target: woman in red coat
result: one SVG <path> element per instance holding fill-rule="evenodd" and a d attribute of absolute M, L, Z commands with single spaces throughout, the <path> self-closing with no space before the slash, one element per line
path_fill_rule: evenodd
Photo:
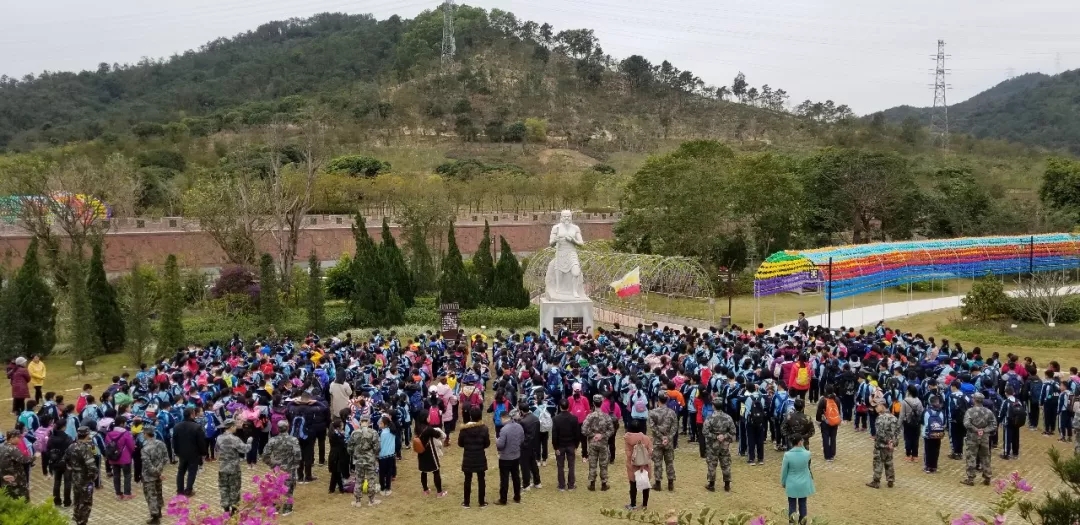
<path fill-rule="evenodd" d="M 26 366 L 27 362 L 24 357 L 19 357 L 14 362 L 15 366 L 9 375 L 13 399 L 12 412 L 17 416 L 25 410 L 25 400 L 30 397 L 29 390 L 29 385 L 31 378 Z"/>

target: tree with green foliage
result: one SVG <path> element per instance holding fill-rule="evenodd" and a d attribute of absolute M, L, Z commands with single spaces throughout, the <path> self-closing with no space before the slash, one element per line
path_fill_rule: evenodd
<path fill-rule="evenodd" d="M 422 227 L 417 223 L 408 228 L 405 247 L 409 255 L 409 269 L 416 294 L 427 293 L 435 290 L 437 278 L 432 254 Z"/>
<path fill-rule="evenodd" d="M 448 249 L 441 266 L 441 271 L 438 282 L 439 294 L 440 303 L 456 303 L 463 309 L 476 307 L 477 289 L 476 283 L 466 270 L 456 241 L 454 224 L 450 222 L 447 239 Z"/>
<path fill-rule="evenodd" d="M 385 318 L 390 281 L 380 251 L 367 231 L 362 214 L 357 212 L 352 230 L 356 246 L 356 252 L 353 261 L 354 290 L 350 300 L 350 304 L 354 319 L 360 326 L 379 326 Z"/>
<path fill-rule="evenodd" d="M 1060 157 L 1053 157 L 1047 160 L 1047 166 L 1043 176 L 1043 182 L 1040 191 L 1040 197 L 1043 202 L 1052 208 L 1061 210 L 1080 216 L 1080 162 Z"/>
<path fill-rule="evenodd" d="M 127 340 L 127 348 L 133 363 L 140 364 L 146 362 L 147 352 L 152 341 L 152 334 L 150 318 L 153 313 L 153 304 L 149 281 L 145 272 L 141 271 L 139 266 L 135 265 L 132 269 L 127 284 L 126 295 L 122 301 Z"/>
<path fill-rule="evenodd" d="M 56 315 L 53 293 L 42 277 L 38 256 L 38 240 L 33 238 L 27 250 L 22 265 L 16 274 L 9 281 L 0 294 L 0 357 L 46 355 L 52 351 L 56 341 L 55 325 Z"/>
<path fill-rule="evenodd" d="M 493 304 L 490 295 L 494 279 L 495 269 L 495 262 L 492 255 L 492 243 L 489 224 L 485 219 L 485 224 L 481 240 L 472 257 L 472 270 L 476 279 L 479 295 L 477 300 L 478 304 Z"/>
<path fill-rule="evenodd" d="M 390 163 L 379 160 L 373 157 L 361 155 L 344 155 L 331 160 L 327 166 L 328 171 L 336 173 L 343 173 L 352 176 L 356 176 L 373 177 L 381 173 L 390 171 L 391 167 Z"/>
<path fill-rule="evenodd" d="M 399 296 L 407 307 L 412 307 L 414 303 L 415 288 L 412 277 L 401 251 L 398 247 L 388 224 L 388 220 L 384 217 L 382 225 L 380 251 L 388 275 L 397 291 Z"/>
<path fill-rule="evenodd" d="M 1009 309 L 1010 298 L 1006 295 L 1001 279 L 989 274 L 975 282 L 962 301 L 961 314 L 974 320 L 981 321 L 993 319 L 1007 313 Z"/>
<path fill-rule="evenodd" d="M 165 263 L 163 280 L 161 288 L 161 317 L 156 355 L 169 355 L 185 345 L 184 329 L 182 320 L 184 301 L 179 269 L 176 256 L 171 253 L 167 258 Z"/>
<path fill-rule="evenodd" d="M 523 272 L 509 244 L 504 237 L 500 236 L 500 258 L 494 270 L 494 276 L 493 283 L 490 289 L 489 300 L 491 306 L 523 309 L 528 307 L 530 303 L 530 296 L 523 283 Z"/>
<path fill-rule="evenodd" d="M 84 268 L 84 262 L 74 257 L 67 265 L 68 287 L 68 302 L 70 309 L 70 325 L 72 352 L 76 359 L 85 361 L 97 354 L 101 346 L 95 331 L 94 313 L 87 288 L 86 272 Z"/>
<path fill-rule="evenodd" d="M 385 323 L 388 326 L 402 326 L 405 322 L 405 304 L 403 300 L 397 292 L 396 287 L 392 286 L 388 294 L 388 298 Z"/>
<path fill-rule="evenodd" d="M 274 264 L 273 257 L 267 253 L 263 253 L 260 259 L 259 307 L 260 316 L 263 328 L 267 330 L 279 322 L 281 315 L 281 307 L 279 293 L 278 278 Z"/>
<path fill-rule="evenodd" d="M 308 328 L 318 334 L 322 334 L 326 324 L 325 307 L 325 294 L 321 264 L 314 250 L 311 251 L 308 263 L 309 264 L 307 294 L 307 303 L 306 308 Z"/>
<path fill-rule="evenodd" d="M 59 511 L 59 506 L 55 506 L 50 503 L 32 504 L 27 499 L 11 497 L 6 491 L 0 491 L 0 516 L 4 517 L 4 524 L 35 525 L 66 525 L 70 523 L 67 517 Z"/>
<path fill-rule="evenodd" d="M 125 337 L 125 329 L 124 320 L 117 297 L 116 290 L 108 280 L 104 268 L 101 243 L 94 243 L 86 287 L 88 292 L 94 320 L 94 327 L 102 350 L 107 353 L 120 351 L 124 347 Z"/>

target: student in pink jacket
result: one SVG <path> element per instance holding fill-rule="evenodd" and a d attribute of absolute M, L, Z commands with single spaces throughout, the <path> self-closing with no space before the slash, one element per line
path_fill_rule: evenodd
<path fill-rule="evenodd" d="M 114 459 L 108 459 L 108 464 L 112 466 L 113 486 L 117 499 L 122 500 L 132 499 L 131 488 L 132 462 L 135 449 L 135 442 L 130 432 L 122 424 L 114 424 L 105 437 L 106 448 L 110 444 L 116 445 L 119 455 Z M 123 491 L 121 491 L 121 475 L 123 475 Z"/>
<path fill-rule="evenodd" d="M 568 411 L 575 416 L 579 423 L 579 425 L 583 423 L 591 410 L 589 398 L 582 393 L 582 387 L 580 383 L 574 383 L 572 387 L 572 395 L 567 399 L 568 405 Z M 579 434 L 579 441 L 581 448 L 582 458 L 587 460 L 588 456 L 588 451 L 587 449 L 588 441 L 584 434 Z"/>

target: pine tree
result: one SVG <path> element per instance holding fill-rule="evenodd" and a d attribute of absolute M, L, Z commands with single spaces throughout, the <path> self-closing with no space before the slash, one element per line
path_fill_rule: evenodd
<path fill-rule="evenodd" d="M 405 322 L 405 304 L 402 298 L 398 295 L 395 287 L 391 287 L 389 294 L 386 312 L 386 325 L 391 327 L 396 326 L 402 326 Z"/>
<path fill-rule="evenodd" d="M 307 290 L 307 315 L 308 327 L 317 334 L 321 334 L 325 329 L 326 320 L 325 317 L 325 291 L 322 276 L 321 264 L 313 249 L 309 257 L 309 278 Z"/>
<path fill-rule="evenodd" d="M 529 294 L 523 283 L 523 273 L 517 260 L 505 238 L 500 236 L 501 255 L 494 271 L 494 281 L 490 295 L 491 305 L 498 307 L 506 307 L 523 309 L 528 307 L 530 302 Z"/>
<path fill-rule="evenodd" d="M 281 314 L 278 280 L 272 256 L 264 252 L 260 259 L 259 307 L 261 321 L 264 329 L 268 329 L 279 322 Z"/>
<path fill-rule="evenodd" d="M 103 351 L 107 353 L 116 352 L 123 349 L 125 340 L 125 329 L 124 320 L 117 297 L 117 293 L 112 284 L 108 282 L 103 263 L 102 249 L 100 243 L 94 243 L 86 286 L 93 314 L 95 332 Z"/>
<path fill-rule="evenodd" d="M 382 258 L 387 270 L 388 275 L 406 307 L 413 307 L 415 290 L 409 269 L 405 263 L 404 258 L 390 230 L 387 219 L 384 217 L 382 225 L 382 243 L 380 247 Z"/>
<path fill-rule="evenodd" d="M 415 295 L 434 291 L 437 279 L 432 255 L 423 230 L 419 225 L 414 225 L 407 230 L 406 249 L 409 254 L 409 268 L 414 286 Z"/>
<path fill-rule="evenodd" d="M 150 295 L 148 279 L 139 266 L 135 264 L 131 271 L 129 284 L 124 302 L 123 310 L 127 332 L 127 348 L 132 357 L 133 363 L 140 364 L 145 362 L 152 337 L 150 318 L 152 314 L 152 301 Z"/>
<path fill-rule="evenodd" d="M 76 358 L 84 361 L 94 356 L 101 346 L 95 331 L 94 315 L 87 287 L 87 280 L 83 262 L 76 257 L 68 263 L 67 269 L 68 293 L 71 316 L 72 351 Z"/>
<path fill-rule="evenodd" d="M 162 287 L 162 297 L 161 320 L 158 340 L 157 355 L 169 355 L 185 345 L 184 333 L 182 317 L 184 303 L 177 260 L 175 255 L 170 254 L 167 258 L 165 265 Z"/>
<path fill-rule="evenodd" d="M 0 297 L 0 355 L 17 356 L 47 355 L 53 349 L 56 339 L 55 329 L 56 313 L 53 294 L 41 275 L 41 269 L 38 258 L 38 242 L 36 238 L 31 240 L 20 269 L 8 283 Z"/>
<path fill-rule="evenodd" d="M 457 245 L 453 223 L 450 223 L 447 241 L 448 245 L 448 250 L 443 260 L 438 284 L 440 292 L 439 298 L 441 303 L 457 303 L 462 308 L 472 308 L 476 306 L 476 299 L 477 295 L 476 284 L 465 269 L 460 251 Z"/>
<path fill-rule="evenodd" d="M 491 254 L 492 248 L 492 244 L 490 234 L 490 228 L 488 223 L 485 219 L 485 225 L 482 238 L 475 252 L 472 257 L 472 268 L 477 280 L 477 286 L 479 294 L 477 302 L 480 304 L 493 304 L 490 295 L 495 273 L 494 261 Z"/>
<path fill-rule="evenodd" d="M 353 271 L 355 287 L 351 301 L 351 305 L 354 319 L 360 326 L 378 326 L 385 320 L 388 292 L 390 281 L 387 277 L 379 250 L 368 233 L 361 214 L 357 212 L 353 231 L 356 247 L 356 254 L 353 260 Z"/>

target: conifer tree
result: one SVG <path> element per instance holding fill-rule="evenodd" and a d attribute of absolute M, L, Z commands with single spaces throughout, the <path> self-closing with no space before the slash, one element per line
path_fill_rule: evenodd
<path fill-rule="evenodd" d="M 68 296 L 71 313 L 70 320 L 71 324 L 72 352 L 76 359 L 84 361 L 94 356 L 101 346 L 95 333 L 94 315 L 87 287 L 87 280 L 83 262 L 77 258 L 73 258 L 67 265 Z"/>
<path fill-rule="evenodd" d="M 475 282 L 466 270 L 456 240 L 454 226 L 451 222 L 447 239 L 448 249 L 441 266 L 441 273 L 439 279 L 440 303 L 458 303 L 461 308 L 472 308 L 476 306 L 477 291 Z"/>
<path fill-rule="evenodd" d="M 171 254 L 166 259 L 162 287 L 162 296 L 161 321 L 159 330 L 158 345 L 156 355 L 169 355 L 185 345 L 183 323 L 182 319 L 184 302 L 177 259 L 175 255 Z"/>
<path fill-rule="evenodd" d="M 419 225 L 412 225 L 408 230 L 406 241 L 406 249 L 409 255 L 409 268 L 416 295 L 434 291 L 436 286 L 437 278 L 432 254 L 423 230 Z"/>
<path fill-rule="evenodd" d="M 150 294 L 148 279 L 139 266 L 135 265 L 132 269 L 126 296 L 122 302 L 126 328 L 127 347 L 134 363 L 139 364 L 145 362 L 152 337 L 150 318 L 152 311 L 152 300 Z"/>
<path fill-rule="evenodd" d="M 380 247 L 381 254 L 389 277 L 406 307 L 413 307 L 415 291 L 409 269 L 399 248 L 390 230 L 387 219 L 384 217 L 382 225 L 382 243 Z"/>
<path fill-rule="evenodd" d="M 322 276 L 321 264 L 313 249 L 309 257 L 309 278 L 307 290 L 307 319 L 309 329 L 321 335 L 325 327 L 325 291 Z"/>
<path fill-rule="evenodd" d="M 107 353 L 116 352 L 123 349 L 125 340 L 125 329 L 124 320 L 117 297 L 117 293 L 112 284 L 108 282 L 104 267 L 101 243 L 94 243 L 86 285 L 94 320 L 94 330 L 100 344 L 100 349 Z"/>
<path fill-rule="evenodd" d="M 38 257 L 38 242 L 36 238 L 31 240 L 20 269 L 9 281 L 0 296 L 0 354 L 6 357 L 17 356 L 47 355 L 53 349 L 56 339 L 55 329 L 56 313 L 53 293 L 41 275 L 41 269 Z"/>
<path fill-rule="evenodd" d="M 353 260 L 353 271 L 355 288 L 350 302 L 354 319 L 360 326 L 379 326 L 385 319 L 390 281 L 386 275 L 380 251 L 368 233 L 361 214 L 357 212 L 353 231 L 356 247 L 356 254 Z"/>
<path fill-rule="evenodd" d="M 478 304 L 492 304 L 490 295 L 495 273 L 495 262 L 491 254 L 492 248 L 492 243 L 490 235 L 490 228 L 486 219 L 482 238 L 472 257 L 472 269 L 476 277 L 477 285 L 479 296 L 477 300 Z"/>
<path fill-rule="evenodd" d="M 278 280 L 272 256 L 265 252 L 260 259 L 259 307 L 260 318 L 264 329 L 268 329 L 279 322 L 281 313 Z"/>
<path fill-rule="evenodd" d="M 501 255 L 494 271 L 494 280 L 490 297 L 492 306 L 516 308 L 522 309 L 528 307 L 530 302 L 528 292 L 523 285 L 523 273 L 517 260 L 505 238 L 500 236 Z"/>
<path fill-rule="evenodd" d="M 402 298 L 398 295 L 395 287 L 391 287 L 388 296 L 388 302 L 386 312 L 386 325 L 391 327 L 404 325 L 405 320 L 405 304 Z"/>

